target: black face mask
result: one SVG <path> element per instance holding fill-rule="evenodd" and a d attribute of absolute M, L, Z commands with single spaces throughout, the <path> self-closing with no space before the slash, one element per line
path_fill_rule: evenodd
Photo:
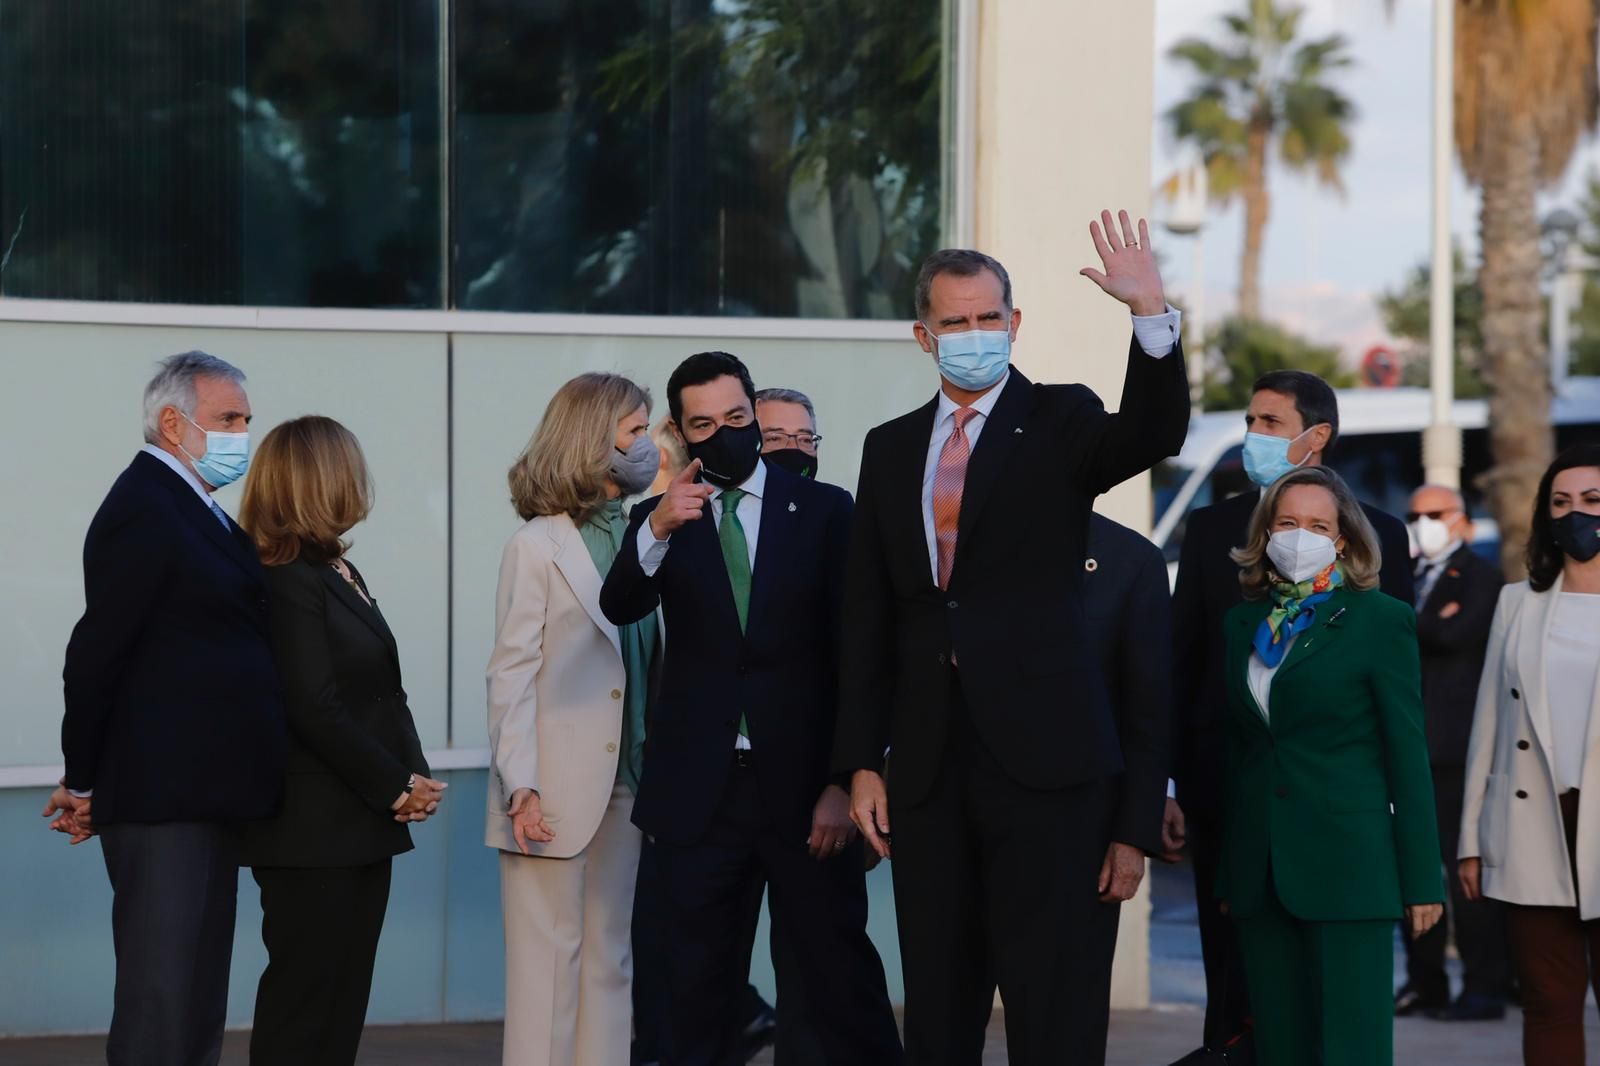
<path fill-rule="evenodd" d="M 1587 563 L 1600 553 L 1600 515 L 1573 510 L 1553 522 L 1555 541 L 1565 554 L 1580 563 Z"/>
<path fill-rule="evenodd" d="M 763 453 L 763 458 L 773 465 L 786 470 L 803 478 L 814 479 L 817 473 L 818 457 L 799 448 L 786 448 Z"/>
<path fill-rule="evenodd" d="M 697 443 L 686 443 L 686 450 L 690 460 L 701 460 L 704 479 L 722 490 L 738 486 L 749 478 L 761 456 L 762 436 L 759 424 L 752 422 L 743 426 L 722 425 L 708 438 Z"/>

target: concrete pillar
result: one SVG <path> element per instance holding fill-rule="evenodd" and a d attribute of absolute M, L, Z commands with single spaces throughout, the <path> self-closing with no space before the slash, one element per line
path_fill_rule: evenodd
<path fill-rule="evenodd" d="M 1023 317 L 1015 362 L 1035 381 L 1087 383 L 1113 409 L 1118 407 L 1130 332 L 1127 310 L 1077 273 L 1084 266 L 1100 267 L 1086 228 L 1102 207 L 1147 215 L 1150 207 L 1150 156 L 1153 115 L 1154 0 L 953 0 L 977 5 L 976 85 L 973 229 L 974 244 L 1006 264 Z M 1143 893 L 1123 909 L 1112 1002 L 1119 1007 L 1142 1007 L 1149 1002 L 1148 957 L 1149 901 Z M 1148 529 L 1150 514 L 1148 479 L 1141 477 L 1101 499 L 1102 512 L 1136 529 Z"/>

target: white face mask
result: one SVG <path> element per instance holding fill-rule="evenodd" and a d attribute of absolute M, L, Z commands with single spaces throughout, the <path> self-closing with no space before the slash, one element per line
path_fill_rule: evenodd
<path fill-rule="evenodd" d="M 1277 573 L 1292 583 L 1298 584 L 1311 579 L 1332 565 L 1337 560 L 1337 549 L 1334 541 L 1324 535 L 1300 528 L 1277 531 L 1271 535 L 1266 551 Z"/>
<path fill-rule="evenodd" d="M 1410 526 L 1412 543 L 1420 555 L 1430 560 L 1435 560 L 1447 550 L 1454 540 L 1448 524 L 1441 520 L 1421 515 Z"/>

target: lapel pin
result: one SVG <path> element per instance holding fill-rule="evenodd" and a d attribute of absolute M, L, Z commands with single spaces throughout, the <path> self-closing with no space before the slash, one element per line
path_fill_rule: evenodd
<path fill-rule="evenodd" d="M 1345 612 L 1347 608 L 1342 607 L 1332 615 L 1324 624 L 1325 627 L 1332 626 Z"/>
<path fill-rule="evenodd" d="M 792 502 L 788 506 L 788 512 L 793 513 L 797 511 L 797 505 Z"/>
<path fill-rule="evenodd" d="M 1014 434 L 1021 435 L 1025 431 L 1020 427 L 1016 427 L 1014 430 Z"/>

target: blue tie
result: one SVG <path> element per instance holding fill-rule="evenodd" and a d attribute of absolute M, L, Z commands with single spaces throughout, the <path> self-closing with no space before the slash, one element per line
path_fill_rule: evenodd
<path fill-rule="evenodd" d="M 208 499 L 209 507 L 216 517 L 222 524 L 224 529 L 231 534 L 232 530 L 232 526 L 224 510 L 216 503 L 214 499 Z"/>

